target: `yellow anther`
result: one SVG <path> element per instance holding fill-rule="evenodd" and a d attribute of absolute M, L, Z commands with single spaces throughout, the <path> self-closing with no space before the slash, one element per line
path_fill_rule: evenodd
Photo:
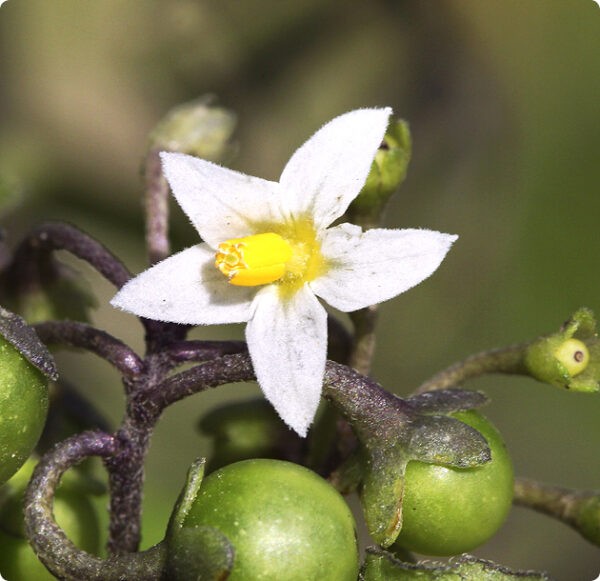
<path fill-rule="evenodd" d="M 284 238 L 277 234 L 269 232 L 241 238 L 228 240 L 220 244 L 215 259 L 215 265 L 229 280 L 231 284 L 241 286 L 256 286 L 275 282 L 284 276 L 286 272 L 286 263 L 292 258 L 292 249 L 290 245 Z"/>
<path fill-rule="evenodd" d="M 590 358 L 589 352 L 587 347 L 582 341 L 572 338 L 566 340 L 558 346 L 554 353 L 557 360 L 562 364 L 572 378 L 581 373 L 587 368 Z"/>

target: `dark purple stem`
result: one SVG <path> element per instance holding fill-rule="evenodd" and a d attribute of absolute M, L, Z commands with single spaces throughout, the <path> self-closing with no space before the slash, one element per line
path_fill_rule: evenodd
<path fill-rule="evenodd" d="M 255 375 L 249 355 L 245 353 L 222 356 L 224 357 L 197 366 L 168 378 L 154 389 L 148 389 L 137 391 L 135 407 L 145 407 L 148 413 L 158 416 L 168 406 L 190 395 L 229 383 L 255 380 Z M 344 365 L 327 361 L 324 382 L 324 395 L 342 409 L 345 416 L 350 418 L 360 413 L 363 416 L 371 414 L 375 417 L 383 402 L 392 399 L 396 402 L 403 402 L 400 398 L 388 393 L 375 382 Z"/>
<path fill-rule="evenodd" d="M 84 323 L 72 321 L 49 321 L 36 324 L 33 326 L 41 341 L 47 344 L 54 344 L 82 348 L 94 353 L 104 359 L 115 367 L 125 376 L 132 376 L 140 374 L 144 368 L 143 361 L 134 351 L 118 339 L 105 332 Z"/>
<path fill-rule="evenodd" d="M 106 459 L 119 452 L 119 442 L 113 437 L 101 431 L 83 433 L 63 441 L 41 459 L 34 472 L 28 487 L 25 499 L 25 523 L 28 537 L 36 553 L 40 559 L 57 578 L 72 581 L 115 581 L 125 579 L 136 581 L 148 581 L 162 578 L 165 555 L 164 547 L 159 545 L 145 552 L 104 560 L 89 554 L 77 548 L 66 536 L 54 520 L 53 511 L 53 501 L 56 490 L 64 473 L 71 467 L 90 456 L 99 456 Z"/>
<path fill-rule="evenodd" d="M 87 262 L 119 289 L 132 277 L 130 273 L 120 260 L 116 257 L 104 246 L 72 225 L 58 222 L 49 222 L 41 225 L 32 231 L 19 247 L 15 255 L 14 267 L 17 271 L 17 276 L 27 274 L 31 269 L 36 269 L 40 259 L 44 260 L 45 256 L 56 250 L 65 250 L 77 257 Z"/>
<path fill-rule="evenodd" d="M 221 357 L 225 355 L 247 352 L 247 344 L 243 341 L 213 341 L 192 340 L 188 341 L 180 341 L 169 345 L 165 352 L 175 363 L 195 362 L 201 362 Z"/>

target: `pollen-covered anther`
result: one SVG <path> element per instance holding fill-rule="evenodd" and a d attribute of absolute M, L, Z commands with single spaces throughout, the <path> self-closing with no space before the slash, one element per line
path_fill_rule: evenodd
<path fill-rule="evenodd" d="M 231 239 L 219 244 L 218 251 L 215 256 L 215 266 L 229 279 L 229 283 L 239 286 L 257 286 L 274 282 L 283 277 L 286 272 L 286 263 L 292 258 L 292 249 L 290 245 L 284 238 L 277 234 L 269 232 L 236 239 Z"/>

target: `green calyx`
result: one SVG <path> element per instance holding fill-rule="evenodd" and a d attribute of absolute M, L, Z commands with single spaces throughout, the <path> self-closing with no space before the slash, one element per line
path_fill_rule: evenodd
<path fill-rule="evenodd" d="M 581 308 L 565 323 L 557 333 L 543 337 L 531 343 L 526 349 L 524 362 L 529 373 L 536 379 L 556 386 L 574 391 L 593 393 L 600 390 L 600 344 L 597 333 L 596 321 L 593 312 L 586 308 Z"/>
<path fill-rule="evenodd" d="M 412 460 L 458 468 L 470 468 L 487 463 L 490 459 L 490 450 L 484 437 L 475 429 L 448 415 L 452 413 L 478 407 L 487 401 L 481 393 L 456 390 L 442 390 L 415 396 L 405 400 L 389 394 L 382 394 L 375 409 L 353 408 L 351 416 L 340 401 L 335 402 L 350 422 L 361 444 L 359 451 L 335 476 L 335 485 L 346 492 L 357 486 L 359 492 L 368 530 L 372 538 L 381 546 L 388 547 L 395 541 L 402 527 L 403 497 L 407 464 Z"/>

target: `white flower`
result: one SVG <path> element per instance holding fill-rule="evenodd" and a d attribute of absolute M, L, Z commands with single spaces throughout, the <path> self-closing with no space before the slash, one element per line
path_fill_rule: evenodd
<path fill-rule="evenodd" d="M 247 322 L 246 337 L 257 379 L 267 399 L 289 426 L 304 437 L 313 419 L 319 402 L 326 359 L 327 336 L 326 313 L 317 296 L 339 310 L 349 312 L 390 299 L 424 280 L 437 269 L 456 237 L 434 231 L 414 229 L 397 230 L 374 229 L 363 232 L 360 227 L 346 223 L 328 228 L 344 212 L 363 186 L 375 154 L 383 138 L 391 109 L 361 109 L 339 116 L 327 124 L 296 151 L 283 170 L 279 183 L 262 180 L 180 153 L 162 153 L 164 173 L 177 200 L 205 241 L 162 261 L 127 283 L 111 301 L 112 305 L 146 318 L 195 325 Z"/>

